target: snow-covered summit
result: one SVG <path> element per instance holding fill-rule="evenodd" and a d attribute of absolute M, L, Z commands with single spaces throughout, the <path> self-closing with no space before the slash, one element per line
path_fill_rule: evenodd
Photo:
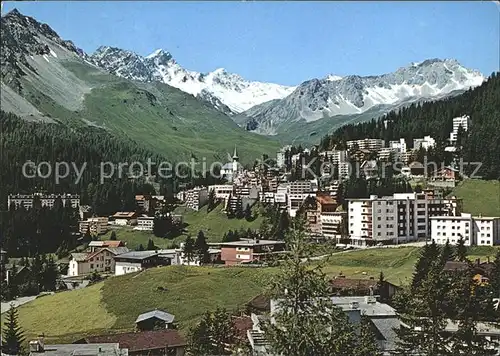
<path fill-rule="evenodd" d="M 102 46 L 89 57 L 93 63 L 116 75 L 129 79 L 143 81 L 157 81 L 165 83 L 212 103 L 217 103 L 216 107 L 223 108 L 225 113 L 240 113 L 256 105 L 275 99 L 281 99 L 290 94 L 296 88 L 277 84 L 252 81 L 247 81 L 237 74 L 229 73 L 225 68 L 220 68 L 208 73 L 201 73 L 187 70 L 177 63 L 169 52 L 159 49 L 144 57 L 133 52 L 112 47 Z"/>

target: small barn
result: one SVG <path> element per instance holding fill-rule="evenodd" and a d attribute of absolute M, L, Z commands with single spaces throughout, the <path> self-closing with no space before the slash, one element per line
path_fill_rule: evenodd
<path fill-rule="evenodd" d="M 155 309 L 155 310 L 144 313 L 138 316 L 135 322 L 137 329 L 141 331 L 152 330 L 167 329 L 174 328 L 174 322 L 175 316 L 167 312 L 161 310 Z"/>

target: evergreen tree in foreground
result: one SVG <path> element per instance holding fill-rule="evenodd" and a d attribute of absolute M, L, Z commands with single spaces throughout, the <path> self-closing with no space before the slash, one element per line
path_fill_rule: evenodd
<path fill-rule="evenodd" d="M 4 328 L 2 332 L 2 353 L 11 355 L 15 355 L 19 354 L 22 350 L 22 345 L 25 339 L 22 329 L 18 324 L 18 316 L 16 307 L 12 304 L 11 304 L 5 320 Z"/>
<path fill-rule="evenodd" d="M 197 238 L 194 244 L 194 249 L 197 255 L 200 262 L 200 264 L 208 263 L 210 258 L 209 255 L 209 247 L 204 234 L 203 231 L 200 230 L 197 236 Z"/>
<path fill-rule="evenodd" d="M 187 236 L 184 244 L 183 251 L 184 257 L 187 262 L 188 266 L 192 261 L 193 263 L 195 255 L 195 251 L 194 240 L 190 237 L 192 236 Z"/>
<path fill-rule="evenodd" d="M 468 261 L 467 260 L 467 248 L 465 245 L 465 241 L 461 235 L 457 243 L 455 257 L 457 261 L 464 262 Z"/>
<path fill-rule="evenodd" d="M 189 354 L 194 356 L 217 355 L 230 355 L 232 351 L 231 347 L 235 342 L 235 329 L 230 314 L 224 309 L 218 308 L 213 312 L 205 312 L 200 322 L 195 327 L 190 330 L 188 338 L 188 350 Z"/>
<path fill-rule="evenodd" d="M 276 301 L 277 306 L 272 312 L 273 320 L 266 321 L 261 325 L 269 345 L 269 353 L 275 355 L 300 356 L 339 356 L 352 355 L 357 346 L 357 342 L 353 325 L 351 325 L 346 314 L 332 303 L 329 297 L 329 289 L 327 280 L 320 267 L 313 268 L 302 262 L 302 257 L 311 255 L 305 240 L 305 220 L 300 216 L 294 221 L 293 228 L 287 236 L 286 242 L 291 253 L 286 259 L 282 268 L 270 286 L 270 297 Z"/>

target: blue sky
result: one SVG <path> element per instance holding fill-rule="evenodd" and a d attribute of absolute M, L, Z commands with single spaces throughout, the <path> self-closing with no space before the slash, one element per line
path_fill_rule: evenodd
<path fill-rule="evenodd" d="M 185 68 L 202 72 L 208 72 L 220 67 L 239 74 L 247 79 L 294 85 L 309 79 L 329 74 L 346 75 L 350 74 L 373 75 L 391 72 L 402 66 L 429 58 L 456 58 L 465 66 L 479 70 L 487 75 L 499 69 L 500 7 L 489 1 L 461 2 L 289 2 L 182 2 L 110 1 L 106 2 L 80 1 L 28 2 L 4 2 L 4 13 L 15 7 L 21 12 L 49 25 L 65 39 L 70 39 L 87 52 L 91 52 L 101 45 L 109 45 L 132 50 L 144 56 L 159 48 L 165 48 Z"/>

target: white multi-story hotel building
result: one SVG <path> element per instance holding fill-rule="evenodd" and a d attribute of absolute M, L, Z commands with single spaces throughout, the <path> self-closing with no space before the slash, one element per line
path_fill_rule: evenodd
<path fill-rule="evenodd" d="M 466 131 L 470 130 L 469 129 L 470 123 L 470 117 L 466 115 L 459 117 L 453 118 L 453 130 L 450 134 L 450 143 L 452 143 L 456 142 L 457 138 L 458 131 L 460 126 Z"/>
<path fill-rule="evenodd" d="M 146 216 L 141 216 L 137 218 L 137 226 L 133 229 L 136 230 L 149 231 L 153 231 L 154 223 L 154 217 Z"/>
<path fill-rule="evenodd" d="M 382 197 L 372 196 L 366 199 L 348 199 L 348 219 L 349 235 L 353 245 L 365 246 L 380 242 L 395 243 L 413 241 L 417 239 L 430 237 L 430 216 L 456 216 L 460 210 L 461 200 L 454 198 L 441 198 L 428 191 L 420 193 L 397 193 L 392 196 Z"/>
<path fill-rule="evenodd" d="M 23 207 L 26 209 L 32 209 L 35 198 L 39 199 L 42 207 L 47 207 L 52 208 L 56 199 L 61 198 L 63 206 L 70 206 L 73 208 L 78 208 L 80 205 L 80 196 L 75 194 L 48 194 L 37 193 L 33 194 L 18 194 L 8 195 L 8 208 L 13 204 L 17 207 Z"/>
<path fill-rule="evenodd" d="M 233 185 L 227 184 L 223 185 L 214 185 L 208 186 L 208 192 L 212 191 L 213 189 L 216 200 L 217 199 L 225 199 L 229 198 L 230 195 L 233 194 Z"/>
<path fill-rule="evenodd" d="M 400 138 L 400 140 L 398 141 L 390 141 L 389 144 L 389 148 L 396 150 L 398 152 L 402 153 L 406 153 L 407 151 L 407 146 L 406 142 L 404 138 Z"/>
<path fill-rule="evenodd" d="M 435 139 L 430 136 L 424 136 L 424 138 L 418 138 L 413 140 L 413 148 L 414 150 L 418 150 L 421 148 L 428 150 L 436 145 Z"/>
<path fill-rule="evenodd" d="M 451 245 L 456 245 L 461 237 L 464 241 L 465 245 L 470 246 L 474 245 L 485 246 L 491 246 L 500 244 L 500 217 L 474 217 L 470 214 L 462 214 L 459 216 L 443 216 L 431 217 L 431 239 L 437 244 L 445 244 L 448 240 Z"/>
<path fill-rule="evenodd" d="M 367 138 L 367 139 L 348 141 L 346 142 L 348 150 L 353 148 L 357 145 L 358 149 L 362 150 L 366 150 L 375 151 L 380 149 L 384 147 L 385 145 L 385 141 L 381 139 Z"/>
<path fill-rule="evenodd" d="M 207 188 L 203 187 L 196 187 L 192 189 L 185 192 L 185 197 L 186 207 L 190 208 L 196 211 L 197 211 L 202 207 L 208 202 L 208 192 Z"/>

